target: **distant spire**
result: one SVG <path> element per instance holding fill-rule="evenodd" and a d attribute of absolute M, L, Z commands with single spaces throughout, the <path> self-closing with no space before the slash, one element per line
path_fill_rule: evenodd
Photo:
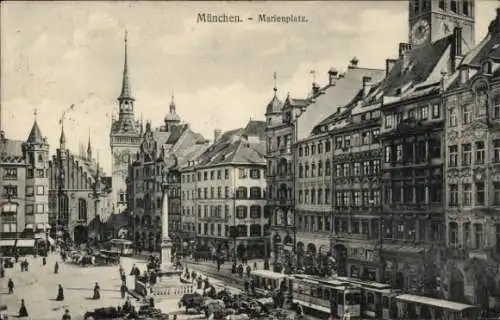
<path fill-rule="evenodd" d="M 277 90 L 278 90 L 277 87 L 277 74 L 275 71 L 273 74 L 274 86 L 273 88 L 275 96 L 276 96 Z"/>
<path fill-rule="evenodd" d="M 44 143 L 44 138 L 38 125 L 36 117 L 37 115 L 37 111 L 38 110 L 34 109 L 34 122 L 32 126 L 32 128 L 26 142 L 34 144 Z"/>
<path fill-rule="evenodd" d="M 122 86 L 121 93 L 118 99 L 121 100 L 129 99 L 130 100 L 134 100 L 131 94 L 129 77 L 128 70 L 128 41 L 127 37 L 128 33 L 129 32 L 125 31 L 124 44 L 124 66 L 123 73 Z"/>
<path fill-rule="evenodd" d="M 176 108 L 175 103 L 175 99 L 174 94 L 172 94 L 171 98 L 170 109 L 169 107 L 171 114 L 173 111 L 174 113 Z"/>
<path fill-rule="evenodd" d="M 65 150 L 66 148 L 66 139 L 64 131 L 64 118 L 62 118 L 61 121 L 61 133 L 59 141 L 60 143 L 60 148 L 61 150 Z"/>
<path fill-rule="evenodd" d="M 92 150 L 91 146 L 90 131 L 89 134 L 87 150 L 87 160 L 91 161 L 92 159 Z"/>

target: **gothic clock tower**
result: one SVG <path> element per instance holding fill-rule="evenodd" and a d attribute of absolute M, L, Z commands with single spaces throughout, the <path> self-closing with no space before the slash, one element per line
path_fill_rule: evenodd
<path fill-rule="evenodd" d="M 475 46 L 475 41 L 474 32 L 475 30 L 475 0 L 409 0 L 409 40 L 413 47 L 436 41 L 452 34 L 455 27 L 462 27 L 462 37 L 463 41 L 462 46 L 464 54 Z"/>
<path fill-rule="evenodd" d="M 110 136 L 110 144 L 112 156 L 112 174 L 113 204 L 119 208 L 126 204 L 126 180 L 128 173 L 128 164 L 129 156 L 134 160 L 136 152 L 138 152 L 141 139 L 142 127 L 140 123 L 135 120 L 134 111 L 135 98 L 132 97 L 128 69 L 128 60 L 127 33 L 125 33 L 125 54 L 123 76 L 121 92 L 120 96 L 117 98 L 119 106 L 119 112 L 118 119 L 113 119 L 112 122 Z"/>

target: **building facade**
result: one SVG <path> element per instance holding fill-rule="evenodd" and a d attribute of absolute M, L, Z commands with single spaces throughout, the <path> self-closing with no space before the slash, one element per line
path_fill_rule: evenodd
<path fill-rule="evenodd" d="M 111 196 L 111 179 L 105 176 L 97 161 L 92 158 L 91 146 L 89 144 L 88 154 L 83 157 L 73 154 L 66 146 L 64 127 L 62 126 L 59 146 L 48 165 L 49 199 L 49 220 L 53 231 L 52 236 L 80 244 L 92 242 L 98 242 L 104 239 L 103 217 L 111 210 L 108 200 Z"/>
<path fill-rule="evenodd" d="M 133 97 L 130 82 L 128 67 L 128 56 L 127 37 L 125 34 L 125 53 L 123 75 L 121 92 L 117 100 L 119 109 L 118 115 L 118 119 L 113 118 L 111 126 L 110 137 L 110 143 L 112 158 L 112 173 L 113 202 L 116 211 L 120 212 L 126 210 L 127 200 L 127 188 L 128 162 L 129 156 L 133 157 L 139 150 L 143 131 L 142 124 L 135 119 L 135 100 Z"/>
<path fill-rule="evenodd" d="M 49 146 L 46 138 L 43 136 L 36 120 L 35 120 L 27 140 L 23 141 L 8 139 L 2 130 L 0 137 L 0 161 L 1 193 L 0 238 L 7 239 L 14 239 L 22 236 L 31 238 L 35 234 L 48 232 L 50 228 L 48 217 L 49 190 L 48 175 Z"/>
<path fill-rule="evenodd" d="M 299 264 L 325 266 L 327 256 L 335 255 L 336 262 L 341 266 L 336 270 L 345 273 L 346 247 L 338 252 L 332 252 L 332 248 L 338 249 L 348 241 L 350 233 L 341 234 L 339 230 L 335 233 L 334 226 L 340 227 L 341 223 L 334 224 L 332 219 L 338 219 L 344 215 L 351 215 L 351 196 L 361 192 L 360 180 L 350 184 L 339 177 L 350 179 L 350 173 L 346 176 L 340 175 L 335 176 L 337 167 L 342 166 L 351 167 L 351 157 L 360 158 L 363 154 L 357 154 L 358 140 L 359 130 L 364 129 L 359 120 L 361 116 L 351 114 L 352 109 L 360 103 L 370 91 L 371 80 L 378 81 L 385 75 L 383 70 L 363 68 L 358 66 L 359 61 L 353 57 L 345 73 L 340 73 L 333 68 L 328 71 L 329 84 L 315 92 L 315 85 L 311 94 L 310 103 L 304 113 L 296 121 L 296 130 L 299 139 L 295 144 L 295 169 L 298 174 L 295 181 L 296 215 L 295 220 L 297 243 L 296 250 L 300 261 L 305 256 L 307 261 L 303 261 Z M 353 143 L 346 147 L 341 143 L 333 144 L 340 137 L 346 135 L 348 140 L 353 136 Z M 334 114 L 325 117 L 325 110 L 336 110 Z M 342 204 L 345 194 L 347 201 L 344 211 Z M 367 126 L 368 135 L 370 133 L 369 124 Z M 353 246 L 360 245 L 354 241 Z M 365 122 L 366 115 L 362 115 Z M 319 263 L 312 263 L 316 259 Z M 334 239 L 330 239 L 333 233 Z"/>
<path fill-rule="evenodd" d="M 186 231 L 191 231 L 194 225 L 197 239 L 197 250 L 209 252 L 213 254 L 226 257 L 251 258 L 259 258 L 268 257 L 271 250 L 269 242 L 270 228 L 270 216 L 265 212 L 266 198 L 265 162 L 265 123 L 261 121 L 250 121 L 246 128 L 229 131 L 221 135 L 217 132 L 213 144 L 206 149 L 200 156 L 192 160 L 182 170 L 182 175 L 183 223 Z"/>
<path fill-rule="evenodd" d="M 490 25 L 486 38 L 473 50 L 465 56 L 458 70 L 450 78 L 450 85 L 443 99 L 447 116 L 445 125 L 446 147 L 445 179 L 446 193 L 446 229 L 447 260 L 442 273 L 445 298 L 456 301 L 465 301 L 486 308 L 490 306 L 490 298 L 498 297 L 500 292 L 498 266 L 500 255 L 500 221 L 498 217 L 500 202 L 500 177 L 498 168 L 500 161 L 500 136 L 499 125 L 500 113 L 499 50 L 497 44 L 500 40 L 500 10 L 497 9 L 497 17 Z"/>
<path fill-rule="evenodd" d="M 132 232 L 135 245 L 138 250 L 159 251 L 161 243 L 161 219 L 162 197 L 164 191 L 161 187 L 163 182 L 167 185 L 169 213 L 169 235 L 174 241 L 175 248 L 179 248 L 183 245 L 181 221 L 181 178 L 180 167 L 183 162 L 198 150 L 203 148 L 205 144 L 204 138 L 190 129 L 189 125 L 181 123 L 181 119 L 176 112 L 176 105 L 172 99 L 169 108 L 169 112 L 165 117 L 163 125 L 153 130 L 150 123 L 146 124 L 140 147 L 129 167 L 129 193 L 131 197 L 130 208 L 133 213 L 131 219 L 133 223 Z"/>

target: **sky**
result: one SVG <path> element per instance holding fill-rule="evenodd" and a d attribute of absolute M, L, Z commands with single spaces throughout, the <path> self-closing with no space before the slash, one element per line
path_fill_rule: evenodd
<path fill-rule="evenodd" d="M 99 154 L 99 161 L 109 174 L 111 165 L 109 133 L 112 116 L 117 114 L 117 98 L 120 92 L 124 57 L 124 32 L 128 31 L 129 71 L 137 118 L 151 121 L 154 127 L 161 125 L 173 95 L 179 116 L 195 131 L 204 135 L 206 139 L 213 139 L 214 129 L 228 130 L 245 126 L 250 119 L 264 120 L 265 107 L 272 97 L 275 71 L 279 97 L 284 99 L 288 93 L 297 98 L 305 97 L 310 90 L 314 69 L 316 81 L 321 85 L 327 83 L 327 72 L 332 66 L 343 71 L 353 57 L 358 57 L 360 67 L 385 68 L 385 59 L 397 57 L 398 43 L 408 41 L 408 5 L 407 1 L 257 2 L 217 2 L 35 2 L 9 1 L 1 3 L 1 126 L 8 138 L 26 140 L 35 117 L 43 133 L 47 137 L 53 154 L 59 143 L 61 114 L 74 103 L 74 109 L 66 114 L 65 129 L 68 148 L 78 154 L 80 143 L 86 145 L 90 136 L 94 155 Z M 259 14 L 304 15 L 308 23 L 282 24 L 268 24 L 247 21 L 239 24 L 219 24 L 197 23 L 197 13 L 229 14 L 255 17 Z M 488 24 L 494 17 L 498 1 L 476 1 L 476 44 L 486 33 Z"/>

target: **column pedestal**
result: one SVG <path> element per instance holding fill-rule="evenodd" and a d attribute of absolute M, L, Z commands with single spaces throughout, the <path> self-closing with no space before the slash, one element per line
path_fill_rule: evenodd
<path fill-rule="evenodd" d="M 172 263 L 171 252 L 173 246 L 172 241 L 171 239 L 163 239 L 161 245 L 161 256 L 160 254 L 161 262 L 161 269 L 164 270 L 169 269 L 172 267 Z"/>

